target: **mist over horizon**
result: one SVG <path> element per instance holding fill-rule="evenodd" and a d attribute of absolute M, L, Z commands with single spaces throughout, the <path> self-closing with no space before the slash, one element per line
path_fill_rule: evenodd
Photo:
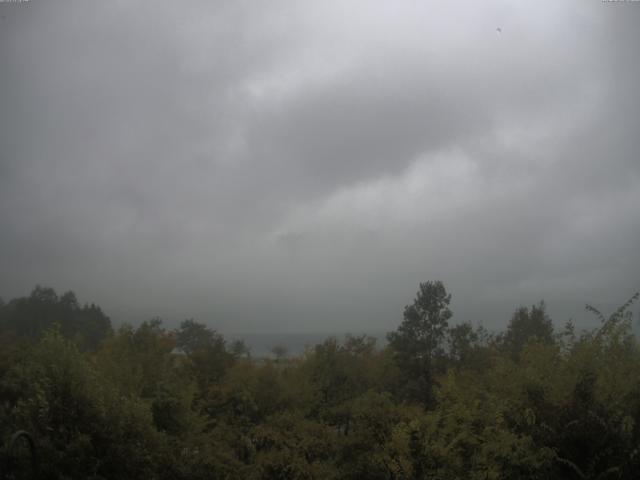
<path fill-rule="evenodd" d="M 609 314 L 640 288 L 640 108 L 638 46 L 640 42 L 640 3 L 591 0 L 520 2 L 505 1 L 438 3 L 363 1 L 279 2 L 97 2 L 34 0 L 0 5 L 0 298 L 26 296 L 37 284 L 76 293 L 81 302 L 97 303 L 116 325 L 161 317 L 170 328 L 191 317 L 223 333 L 374 333 L 395 330 L 421 281 L 441 280 L 451 294 L 452 323 L 467 321 L 502 330 L 517 307 L 546 302 L 548 313 L 558 327 L 572 318 L 580 329 L 599 323 L 583 306 L 588 303 Z"/>

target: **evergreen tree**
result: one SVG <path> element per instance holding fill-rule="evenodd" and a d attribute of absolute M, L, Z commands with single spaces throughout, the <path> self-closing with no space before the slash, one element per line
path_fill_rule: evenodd
<path fill-rule="evenodd" d="M 387 336 L 390 347 L 394 352 L 395 358 L 402 372 L 406 377 L 405 395 L 410 399 L 416 400 L 428 405 L 432 405 L 434 400 L 433 393 L 433 387 L 436 373 L 443 368 L 444 347 L 448 326 L 448 322 L 452 315 L 449 305 L 451 298 L 441 281 L 430 281 L 421 284 L 413 304 L 405 307 L 403 321 L 396 331 L 390 332 Z"/>

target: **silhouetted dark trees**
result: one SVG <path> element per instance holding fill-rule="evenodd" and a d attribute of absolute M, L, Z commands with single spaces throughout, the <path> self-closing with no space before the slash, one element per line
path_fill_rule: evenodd
<path fill-rule="evenodd" d="M 16 298 L 5 304 L 0 304 L 0 330 L 34 340 L 39 339 L 44 331 L 58 324 L 62 334 L 70 338 L 74 338 L 79 344 L 87 348 L 94 348 L 112 333 L 110 320 L 99 307 L 93 304 L 80 306 L 74 292 L 67 292 L 58 296 L 55 291 L 51 288 L 37 286 L 28 297 Z"/>
<path fill-rule="evenodd" d="M 441 281 L 421 283 L 413 303 L 404 308 L 404 319 L 396 331 L 389 333 L 387 337 L 399 367 L 406 376 L 404 389 L 408 399 L 423 402 L 426 406 L 434 402 L 433 387 L 437 373 L 441 372 L 444 365 L 445 343 L 448 327 L 448 322 L 452 315 L 449 305 L 451 298 Z"/>
<path fill-rule="evenodd" d="M 527 342 L 534 339 L 545 344 L 550 344 L 554 341 L 553 336 L 554 336 L 553 325 L 551 320 L 546 313 L 546 307 L 543 301 L 537 305 L 533 305 L 531 308 L 523 307 L 518 308 L 512 317 L 508 325 L 507 330 L 501 338 L 505 349 L 510 352 L 514 358 L 521 352 Z"/>

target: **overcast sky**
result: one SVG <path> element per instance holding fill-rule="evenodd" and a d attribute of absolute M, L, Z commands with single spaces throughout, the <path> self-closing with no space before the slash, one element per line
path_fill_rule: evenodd
<path fill-rule="evenodd" d="M 564 1 L 255 0 L 205 1 L 32 1 L 0 4 L 0 294 L 4 300 L 28 293 L 37 283 L 76 292 L 81 301 L 97 302 L 115 321 L 139 321 L 158 315 L 171 322 L 192 316 L 224 332 L 304 331 L 309 332 L 384 331 L 396 328 L 421 281 L 441 279 L 452 294 L 453 317 L 502 329 L 517 306 L 544 301 L 558 325 L 572 317 L 582 326 L 594 321 L 583 309 L 587 302 L 609 312 L 640 287 L 640 2 Z"/>

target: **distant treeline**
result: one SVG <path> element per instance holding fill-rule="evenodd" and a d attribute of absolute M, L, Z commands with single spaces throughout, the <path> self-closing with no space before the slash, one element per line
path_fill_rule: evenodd
<path fill-rule="evenodd" d="M 600 328 L 577 334 L 570 322 L 557 332 L 543 304 L 517 308 L 503 333 L 494 334 L 468 323 L 453 323 L 449 295 L 441 281 L 421 283 L 413 304 L 406 306 L 397 328 L 387 335 L 388 344 L 381 348 L 368 336 L 331 337 L 294 358 L 277 348 L 273 359 L 253 359 L 242 341 L 229 342 L 214 330 L 193 320 L 185 320 L 177 329 L 166 329 L 158 319 L 113 330 L 109 318 L 96 305 L 80 305 L 72 291 L 59 296 L 52 289 L 37 287 L 30 296 L 0 303 L 0 478 L 97 479 L 474 479 L 636 479 L 640 470 L 640 345 L 631 331 L 630 307 L 638 294 L 608 317 L 588 306 L 601 322 Z M 29 432 L 36 443 L 37 461 L 29 463 L 29 451 L 9 447 L 12 433 L 22 430 Z"/>

